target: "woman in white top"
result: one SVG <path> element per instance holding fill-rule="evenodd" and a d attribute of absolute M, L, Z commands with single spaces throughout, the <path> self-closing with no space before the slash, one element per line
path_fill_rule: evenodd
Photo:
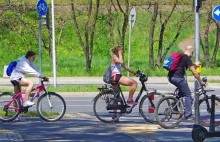
<path fill-rule="evenodd" d="M 126 76 L 122 76 L 121 67 L 122 67 L 131 73 L 136 74 L 136 72 L 127 67 L 123 62 L 123 56 L 122 58 L 123 51 L 121 47 L 119 46 L 115 46 L 115 47 L 111 49 L 112 55 L 111 62 L 112 76 L 111 81 L 114 83 L 112 84 L 117 83 L 121 84 L 125 86 L 130 86 L 129 94 L 127 102 L 129 104 L 136 104 L 138 103 L 133 100 L 133 96 L 135 92 L 137 86 L 137 82 L 131 78 Z"/>
<path fill-rule="evenodd" d="M 11 74 L 10 79 L 11 83 L 15 86 L 14 87 L 15 94 L 18 94 L 21 90 L 21 86 L 27 86 L 27 88 L 25 92 L 24 102 L 23 106 L 30 106 L 34 105 L 34 103 L 28 100 L 31 92 L 34 85 L 33 81 L 30 80 L 24 77 L 26 76 L 24 75 L 29 74 L 38 77 L 45 80 L 49 79 L 45 77 L 40 74 L 33 62 L 35 59 L 35 52 L 31 51 L 28 51 L 25 56 L 18 58 L 17 64 L 15 68 Z"/>

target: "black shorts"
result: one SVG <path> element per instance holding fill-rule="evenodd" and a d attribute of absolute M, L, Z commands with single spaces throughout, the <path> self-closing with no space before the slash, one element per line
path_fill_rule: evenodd
<path fill-rule="evenodd" d="M 13 85 L 14 86 L 19 86 L 19 82 L 16 80 L 11 80 L 11 82 Z M 21 79 L 22 78 L 18 79 L 21 80 Z"/>
<path fill-rule="evenodd" d="M 111 77 L 111 82 L 114 83 L 118 83 L 120 79 L 122 76 L 121 74 L 115 74 L 113 73 Z"/>

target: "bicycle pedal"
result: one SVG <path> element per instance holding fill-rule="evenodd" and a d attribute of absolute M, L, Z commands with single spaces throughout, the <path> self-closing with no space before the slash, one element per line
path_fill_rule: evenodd
<path fill-rule="evenodd" d="M 124 107 L 129 108 L 132 106 L 127 105 Z"/>

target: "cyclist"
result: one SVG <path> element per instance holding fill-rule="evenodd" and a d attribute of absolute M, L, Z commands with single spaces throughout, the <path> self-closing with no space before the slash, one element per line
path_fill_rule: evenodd
<path fill-rule="evenodd" d="M 35 103 L 28 100 L 28 99 L 34 85 L 33 81 L 30 80 L 24 77 L 26 76 L 24 75 L 29 74 L 38 77 L 42 79 L 47 80 L 48 78 L 40 74 L 33 62 L 34 62 L 36 53 L 32 51 L 28 51 L 25 56 L 18 58 L 17 64 L 10 77 L 10 80 L 11 82 L 14 86 L 14 90 L 15 94 L 18 94 L 21 90 L 21 86 L 27 86 L 27 88 L 25 92 L 24 102 L 23 105 L 24 107 L 29 106 L 35 105 L 33 104 Z"/>
<path fill-rule="evenodd" d="M 180 60 L 178 65 L 178 69 L 175 71 L 169 71 L 168 75 L 168 79 L 170 83 L 174 85 L 178 88 L 179 88 L 179 94 L 185 96 L 185 115 L 184 113 L 185 119 L 189 119 L 192 115 L 192 98 L 191 94 L 187 81 L 184 76 L 186 73 L 187 68 L 189 68 L 189 69 L 197 80 L 198 80 L 201 85 L 205 85 L 204 81 L 203 83 L 199 75 L 196 71 L 194 66 L 199 66 L 200 64 L 200 62 L 193 63 L 191 59 L 191 56 L 192 58 L 194 52 L 194 48 L 191 46 L 187 46 L 184 52 L 184 54 L 182 58 Z"/>
<path fill-rule="evenodd" d="M 119 46 L 115 46 L 115 47 L 111 49 L 111 65 L 112 75 L 111 80 L 113 83 L 113 89 L 116 90 L 117 85 L 114 85 L 114 83 L 118 83 L 123 85 L 126 86 L 130 86 L 129 94 L 127 102 L 129 104 L 136 104 L 138 103 L 133 100 L 133 96 L 135 92 L 137 86 L 137 82 L 131 78 L 126 76 L 122 76 L 122 74 L 121 67 L 122 67 L 131 73 L 136 74 L 136 72 L 132 70 L 123 63 L 123 56 L 122 58 L 123 51 L 121 47 Z"/>

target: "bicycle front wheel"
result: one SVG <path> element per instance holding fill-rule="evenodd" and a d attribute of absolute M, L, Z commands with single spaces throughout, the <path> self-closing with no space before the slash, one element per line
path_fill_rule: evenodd
<path fill-rule="evenodd" d="M 157 123 L 155 117 L 154 112 L 156 105 L 159 100 L 160 98 L 161 100 L 162 95 L 159 95 L 154 92 L 152 92 L 144 96 L 141 100 L 139 107 L 139 111 L 141 115 L 147 122 L 152 123 Z"/>
<path fill-rule="evenodd" d="M 66 104 L 63 98 L 59 95 L 53 92 L 49 92 L 44 94 L 38 99 L 37 106 L 37 111 L 40 117 L 44 120 L 50 122 L 52 122 L 60 120 L 64 115 L 66 111 Z"/>
<path fill-rule="evenodd" d="M 100 93 L 94 98 L 93 109 L 95 116 L 101 121 L 107 123 L 109 123 L 118 121 L 119 117 L 120 117 L 121 111 L 120 109 L 117 109 L 117 106 L 119 106 L 122 104 L 116 100 L 115 101 L 114 95 L 112 91 L 108 91 L 106 92 L 102 92 Z M 112 108 L 115 106 L 115 109 Z"/>
<path fill-rule="evenodd" d="M 162 98 L 158 103 L 155 110 L 155 117 L 157 121 L 160 126 L 166 129 L 170 129 L 174 128 L 179 124 L 182 119 L 183 114 L 183 107 L 181 103 L 180 103 L 176 97 L 171 96 L 167 96 L 167 97 Z"/>
<path fill-rule="evenodd" d="M 207 103 L 205 98 L 204 98 L 199 101 L 200 116 L 199 120 L 200 118 L 200 123 L 205 126 L 208 127 L 210 126 L 210 122 L 211 110 L 211 96 L 208 96 L 208 103 Z M 220 99 L 217 97 L 215 97 L 215 125 L 214 125 L 215 127 L 220 125 Z M 208 109 L 208 104 L 209 106 L 210 109 Z"/>
<path fill-rule="evenodd" d="M 4 122 L 9 122 L 15 120 L 18 116 L 19 115 L 20 101 L 19 99 L 15 99 L 13 102 L 12 99 L 14 95 L 14 93 L 9 92 L 5 92 L 1 94 L 0 95 L 0 120 Z M 12 102 L 9 105 L 9 103 L 11 100 Z"/>

